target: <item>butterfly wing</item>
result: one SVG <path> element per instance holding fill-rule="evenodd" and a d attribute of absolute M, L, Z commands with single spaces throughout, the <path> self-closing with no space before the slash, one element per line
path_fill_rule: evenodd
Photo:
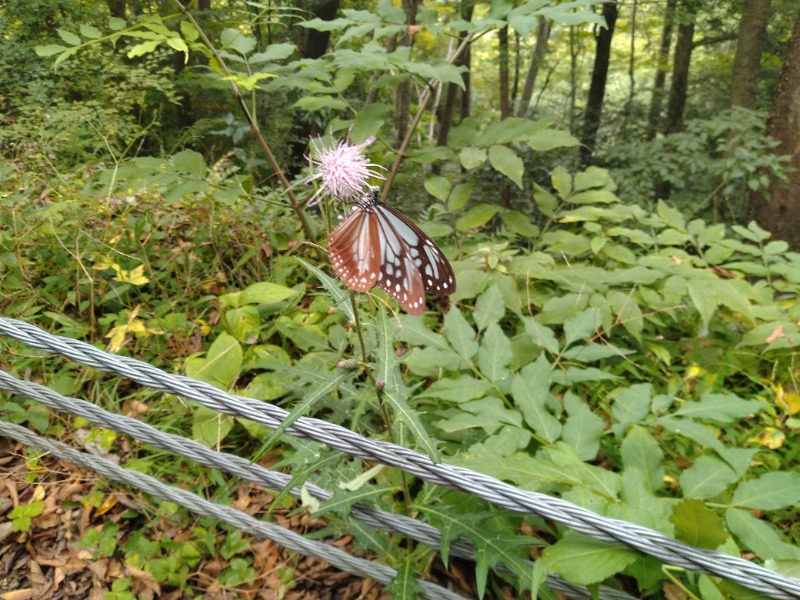
<path fill-rule="evenodd" d="M 377 242 L 379 234 L 377 221 L 372 213 L 364 210 L 359 204 L 354 210 L 328 237 L 328 251 L 333 268 L 342 281 L 350 288 L 357 291 L 366 291 L 375 286 L 379 278 L 381 259 L 380 248 Z"/>
<path fill-rule="evenodd" d="M 417 226 L 398 210 L 388 205 L 380 204 L 378 213 L 395 232 L 398 237 L 405 242 L 408 254 L 413 261 L 421 276 L 425 292 L 439 296 L 448 296 L 456 291 L 456 279 L 450 263 L 435 243 Z"/>

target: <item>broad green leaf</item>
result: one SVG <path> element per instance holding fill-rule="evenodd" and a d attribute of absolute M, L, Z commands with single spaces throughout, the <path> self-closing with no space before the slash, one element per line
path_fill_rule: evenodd
<path fill-rule="evenodd" d="M 455 211 L 461 209 L 470 199 L 474 187 L 474 183 L 462 183 L 455 186 L 450 194 L 447 205 L 449 211 Z"/>
<path fill-rule="evenodd" d="M 462 375 L 461 377 L 455 378 L 444 378 L 434 382 L 417 396 L 421 398 L 426 397 L 436 398 L 448 402 L 460 403 L 472 401 L 483 397 L 489 392 L 492 387 L 488 381 L 474 378 L 468 375 Z"/>
<path fill-rule="evenodd" d="M 589 407 L 574 394 L 569 393 L 565 395 L 565 403 L 569 416 L 564 424 L 561 436 L 564 442 L 574 449 L 579 458 L 586 461 L 594 460 L 599 450 L 600 439 L 604 429 L 604 423 L 602 419 L 591 411 Z"/>
<path fill-rule="evenodd" d="M 477 354 L 477 365 L 481 373 L 490 381 L 496 385 L 503 386 L 510 375 L 507 367 L 512 360 L 510 341 L 498 324 L 494 323 L 489 325 L 484 333 Z"/>
<path fill-rule="evenodd" d="M 127 55 L 129 59 L 137 58 L 153 52 L 161 44 L 162 40 L 155 40 L 151 41 L 148 41 L 135 45 L 128 50 Z"/>
<path fill-rule="evenodd" d="M 620 572 L 628 565 L 635 561 L 638 555 L 635 551 L 618 545 L 593 539 L 578 533 L 569 531 L 556 543 L 544 549 L 540 560 L 544 562 L 549 571 L 557 573 L 569 582 L 578 585 L 589 585 L 599 583 Z"/>
<path fill-rule="evenodd" d="M 243 34 L 239 29 L 227 28 L 220 33 L 220 41 L 224 50 L 237 52 L 242 55 L 246 55 L 252 52 L 256 47 L 256 40 Z"/>
<path fill-rule="evenodd" d="M 664 460 L 664 455 L 658 442 L 648 429 L 640 426 L 633 425 L 621 444 L 621 454 L 625 471 L 632 469 L 638 469 L 644 476 L 650 492 L 654 493 L 660 490 L 663 484 L 664 472 L 663 464 Z"/>
<path fill-rule="evenodd" d="M 731 393 L 704 393 L 698 401 L 689 401 L 680 406 L 677 410 L 673 411 L 673 415 L 688 417 L 695 419 L 706 419 L 721 423 L 729 423 L 753 415 L 766 406 L 763 402 L 756 400 L 744 400 Z"/>
<path fill-rule="evenodd" d="M 251 55 L 248 61 L 250 65 L 266 62 L 277 61 L 285 59 L 289 57 L 297 51 L 297 45 L 289 43 L 272 43 L 262 52 L 258 52 Z M 352 135 L 350 139 L 358 143 L 367 138 L 357 138 Z M 377 103 L 369 106 L 381 105 Z"/>
<path fill-rule="evenodd" d="M 475 169 L 486 161 L 488 154 L 485 149 L 468 146 L 461 150 L 458 155 L 459 161 L 462 167 L 468 171 Z"/>
<path fill-rule="evenodd" d="M 480 204 L 471 208 L 463 215 L 458 218 L 456 222 L 456 229 L 461 232 L 467 232 L 473 229 L 480 227 L 489 221 L 500 209 L 499 205 L 484 204 Z"/>
<path fill-rule="evenodd" d="M 225 438 L 232 428 L 234 423 L 234 418 L 229 415 L 224 415 L 204 406 L 197 406 L 194 413 L 192 427 L 192 439 L 210 448 L 216 448 Z"/>
<path fill-rule="evenodd" d="M 558 354 L 559 348 L 559 342 L 555 335 L 554 331 L 550 328 L 540 323 L 535 319 L 531 317 L 524 317 L 523 321 L 526 333 L 530 337 L 533 344 L 553 354 Z"/>
<path fill-rule="evenodd" d="M 447 201 L 450 192 L 453 186 L 447 178 L 441 176 L 431 175 L 425 181 L 424 186 L 425 190 L 435 198 L 443 203 Z"/>
<path fill-rule="evenodd" d="M 527 145 L 532 149 L 539 152 L 543 152 L 564 147 L 574 147 L 580 144 L 579 140 L 565 131 L 561 130 L 548 128 L 525 136 L 523 138 Z"/>
<path fill-rule="evenodd" d="M 554 188 L 562 200 L 564 200 L 569 196 L 572 191 L 572 178 L 568 171 L 560 166 L 554 169 L 551 175 L 551 181 Z"/>
<path fill-rule="evenodd" d="M 340 284 L 317 267 L 309 263 L 298 257 L 294 257 L 300 264 L 320 281 L 327 292 L 331 295 L 335 307 L 343 313 L 350 323 L 355 323 L 355 317 L 349 294 L 343 290 Z"/>
<path fill-rule="evenodd" d="M 635 384 L 627 388 L 621 390 L 615 397 L 612 404 L 612 414 L 615 423 L 622 427 L 642 421 L 649 412 L 652 398 L 652 388 L 650 384 Z"/>
<path fill-rule="evenodd" d="M 190 377 L 203 381 L 223 390 L 230 390 L 240 375 L 243 354 L 239 342 L 230 334 L 222 332 L 212 344 L 207 353 L 206 358 L 192 357 L 186 361 L 186 374 Z"/>
<path fill-rule="evenodd" d="M 670 520 L 675 526 L 676 538 L 691 545 L 704 548 L 715 549 L 725 542 L 728 536 L 721 518 L 712 510 L 706 507 L 702 501 L 696 499 L 686 498 L 674 505 Z"/>
<path fill-rule="evenodd" d="M 81 38 L 77 35 L 69 31 L 62 29 L 56 29 L 57 33 L 62 40 L 71 46 L 77 46 L 81 44 Z"/>
<path fill-rule="evenodd" d="M 240 299 L 241 304 L 271 304 L 280 302 L 292 296 L 297 295 L 297 290 L 269 282 L 259 282 L 249 286 L 241 292 Z"/>
<path fill-rule="evenodd" d="M 109 17 L 108 22 L 109 29 L 113 31 L 120 31 L 126 27 L 127 27 L 127 23 L 124 19 L 116 17 Z"/>
<path fill-rule="evenodd" d="M 346 101 L 332 96 L 314 96 L 308 95 L 302 97 L 291 106 L 312 112 L 326 109 L 337 110 L 344 110 L 348 106 Z"/>
<path fill-rule="evenodd" d="M 229 332 L 241 343 L 249 343 L 250 338 L 257 333 L 258 328 L 261 326 L 261 318 L 257 308 L 254 306 L 246 306 L 244 307 L 231 309 L 223 313 L 224 322 Z"/>
<path fill-rule="evenodd" d="M 489 325 L 498 323 L 505 313 L 505 307 L 501 293 L 497 285 L 491 285 L 487 290 L 478 297 L 475 304 L 475 309 L 473 312 L 473 319 L 474 319 L 479 331 L 485 330 Z"/>
<path fill-rule="evenodd" d="M 606 296 L 610 306 L 616 315 L 618 321 L 637 341 L 641 342 L 641 336 L 644 326 L 644 317 L 637 301 L 635 295 L 612 290 L 610 290 Z"/>
<path fill-rule="evenodd" d="M 199 38 L 199 33 L 192 23 L 181 19 L 180 24 L 180 28 L 181 34 L 183 38 L 191 43 L 197 41 Z"/>
<path fill-rule="evenodd" d="M 601 325 L 599 315 L 596 309 L 590 308 L 575 315 L 564 323 L 564 345 L 569 346 L 578 341 L 587 341 L 594 337 Z"/>
<path fill-rule="evenodd" d="M 522 178 L 524 171 L 524 164 L 522 160 L 514 151 L 507 147 L 497 145 L 489 148 L 488 156 L 490 164 L 494 169 L 507 177 L 516 184 L 518 188 L 522 189 Z"/>
<path fill-rule="evenodd" d="M 452 350 L 441 350 L 437 348 L 428 347 L 426 348 L 414 348 L 403 357 L 403 363 L 414 373 L 418 375 L 431 377 L 438 376 L 445 371 L 457 371 L 465 367 L 462 358 Z"/>
<path fill-rule="evenodd" d="M 286 395 L 291 391 L 291 387 L 287 378 L 282 374 L 271 372 L 266 372 L 258 375 L 252 379 L 242 394 L 250 398 L 267 401 L 272 401 Z"/>
<path fill-rule="evenodd" d="M 507 210 L 500 213 L 501 218 L 508 229 L 521 236 L 531 238 L 535 238 L 540 232 L 539 228 L 533 224 L 528 216 L 521 212 L 513 210 Z"/>
<path fill-rule="evenodd" d="M 800 473 L 794 472 L 771 472 L 762 475 L 756 479 L 742 482 L 737 486 L 730 505 L 741 507 L 764 510 L 776 510 L 786 508 L 800 503 Z"/>
<path fill-rule="evenodd" d="M 521 427 L 523 421 L 518 411 L 508 409 L 498 397 L 487 397 L 481 399 L 462 403 L 459 407 L 463 412 L 456 414 L 449 418 L 437 421 L 436 425 L 445 432 L 450 433 L 475 428 L 482 428 L 488 433 L 494 433 L 497 429 L 506 424 Z"/>
<path fill-rule="evenodd" d="M 189 48 L 183 39 L 178 37 L 171 37 L 167 39 L 167 45 L 179 52 L 182 52 L 188 55 Z M 253 89 L 252 88 L 247 89 Z"/>
<path fill-rule="evenodd" d="M 679 480 L 685 498 L 695 498 L 703 500 L 716 497 L 736 481 L 738 477 L 731 467 L 721 460 L 712 456 L 704 455 L 695 460 L 694 464 L 687 469 L 682 471 Z"/>
<path fill-rule="evenodd" d="M 511 390 L 516 406 L 520 409 L 527 424 L 541 440 L 550 443 L 555 441 L 560 437 L 562 430 L 562 424 L 547 410 L 546 403 L 550 393 L 551 367 L 542 354 L 535 362 L 525 366 L 512 380 Z"/>
<path fill-rule="evenodd" d="M 781 535 L 774 525 L 753 515 L 750 511 L 733 508 L 728 508 L 725 513 L 726 524 L 731 533 L 736 536 L 744 547 L 756 553 L 763 559 L 781 559 L 800 560 L 800 548 L 791 545 L 783 541 Z"/>
<path fill-rule="evenodd" d="M 36 46 L 35 49 L 37 56 L 43 57 L 47 57 L 55 55 L 67 50 L 67 47 L 57 44 L 51 44 L 47 45 Z"/>
<path fill-rule="evenodd" d="M 192 150 L 185 150 L 174 154 L 171 158 L 171 162 L 176 170 L 189 176 L 197 179 L 201 179 L 205 177 L 207 170 L 206 164 L 202 154 Z"/>
<path fill-rule="evenodd" d="M 686 232 L 685 216 L 680 211 L 661 200 L 658 203 L 656 212 L 664 221 L 668 226 L 681 232 Z"/>
<path fill-rule="evenodd" d="M 356 116 L 353 122 L 353 127 L 350 134 L 351 140 L 355 143 L 361 143 L 369 138 L 377 135 L 384 123 L 386 117 L 389 112 L 389 108 L 386 104 L 379 102 L 375 102 L 361 109 Z"/>
<path fill-rule="evenodd" d="M 463 359 L 466 364 L 472 364 L 472 359 L 478 351 L 479 347 L 476 337 L 476 333 L 466 320 L 461 312 L 456 306 L 452 306 L 444 319 L 444 333 L 450 343 L 451 348 Z"/>
<path fill-rule="evenodd" d="M 554 214 L 558 205 L 558 200 L 547 190 L 537 184 L 534 183 L 534 200 L 537 207 L 544 216 L 548 217 L 552 217 Z"/>

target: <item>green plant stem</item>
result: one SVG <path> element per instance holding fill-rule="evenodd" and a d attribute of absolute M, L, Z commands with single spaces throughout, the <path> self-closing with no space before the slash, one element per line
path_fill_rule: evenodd
<path fill-rule="evenodd" d="M 277 176 L 283 188 L 308 240 L 312 242 L 316 242 L 316 237 L 308 219 L 302 208 L 301 203 L 294 193 L 291 185 L 279 164 L 268 143 L 263 136 L 245 101 L 237 84 L 231 79 L 230 83 L 236 101 L 250 128 L 251 132 L 267 158 L 270 165 Z M 217 62 L 221 71 L 228 77 L 230 72 L 209 38 L 201 27 L 188 10 L 178 0 L 174 0 L 181 12 L 197 30 L 205 45 L 212 54 Z M 323 258 L 323 252 L 318 246 L 314 246 L 319 258 Z"/>

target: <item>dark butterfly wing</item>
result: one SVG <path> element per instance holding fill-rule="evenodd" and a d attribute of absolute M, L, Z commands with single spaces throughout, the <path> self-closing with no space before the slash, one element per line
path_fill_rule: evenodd
<path fill-rule="evenodd" d="M 378 225 L 372 213 L 364 211 L 360 205 L 328 236 L 328 249 L 333 268 L 342 281 L 350 288 L 357 291 L 367 291 L 376 285 L 379 277 L 381 256 L 379 247 L 377 243 L 378 235 Z"/>
<path fill-rule="evenodd" d="M 441 296 L 452 294 L 456 288 L 455 276 L 447 259 L 433 241 L 401 212 L 377 201 L 377 190 L 362 199 L 352 213 L 329 235 L 328 242 L 329 253 L 334 270 L 348 287 L 357 291 L 365 291 L 377 285 L 397 301 L 409 314 L 420 315 L 425 311 L 425 292 Z"/>

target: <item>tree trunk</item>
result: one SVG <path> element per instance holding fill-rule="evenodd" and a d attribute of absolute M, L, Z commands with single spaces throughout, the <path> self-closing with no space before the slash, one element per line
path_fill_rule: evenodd
<path fill-rule="evenodd" d="M 752 109 L 756 108 L 756 87 L 760 69 L 760 62 L 762 50 L 766 39 L 766 31 L 770 10 L 771 0 L 744 0 L 738 34 L 738 38 L 732 74 L 731 99 L 731 105 Z"/>
<path fill-rule="evenodd" d="M 584 167 L 589 164 L 596 142 L 596 138 L 601 116 L 610 59 L 611 42 L 617 17 L 617 3 L 614 1 L 603 4 L 602 13 L 606 22 L 606 28 L 600 28 L 596 36 L 596 47 L 592 78 L 583 120 L 580 154 L 580 162 Z"/>
<path fill-rule="evenodd" d="M 652 140 L 660 129 L 661 113 L 665 87 L 674 22 L 677 0 L 668 0 L 665 9 L 664 20 L 658 57 L 658 63 L 652 93 L 651 102 L 648 115 L 648 123 L 645 140 Z"/>
<path fill-rule="evenodd" d="M 301 58 L 319 58 L 327 52 L 330 35 L 330 31 L 319 31 L 315 29 L 300 27 L 296 27 L 296 41 Z M 329 22 L 335 18 L 340 4 L 340 0 L 316 0 L 310 1 L 300 0 L 295 2 L 295 6 L 303 12 L 310 12 L 312 16 Z"/>
<path fill-rule="evenodd" d="M 766 193 L 761 191 L 754 193 L 750 199 L 748 216 L 754 218 L 761 227 L 772 232 L 775 237 L 786 241 L 792 251 L 800 251 L 800 197 L 797 192 L 800 188 L 800 15 L 795 23 L 792 35 L 787 48 L 778 82 L 774 91 L 773 100 L 766 126 L 766 134 L 781 143 L 773 151 L 780 155 L 789 155 L 790 159 L 789 167 L 794 168 L 788 175 L 788 182 L 773 181 Z"/>
<path fill-rule="evenodd" d="M 522 117 L 528 112 L 540 66 L 542 62 L 547 45 L 551 27 L 550 21 L 540 16 L 539 15 L 536 37 L 536 41 L 529 69 L 527 74 L 522 93 L 517 110 L 517 115 Z"/>
<path fill-rule="evenodd" d="M 407 134 L 410 117 L 410 97 L 411 83 L 408 79 L 398 85 L 397 89 L 395 105 L 395 125 L 396 139 L 399 144 L 404 140 Z M 402 0 L 403 9 L 406 16 L 406 25 L 410 26 L 415 24 L 417 12 L 419 4 L 419 0 Z M 411 46 L 413 42 L 413 37 L 407 28 L 406 30 L 400 37 L 399 46 Z"/>
<path fill-rule="evenodd" d="M 500 115 L 501 120 L 506 119 L 510 114 L 509 87 L 509 50 L 508 27 L 507 25 L 498 29 L 499 55 L 499 93 Z"/>
<path fill-rule="evenodd" d="M 678 28 L 678 36 L 675 49 L 671 85 L 664 130 L 664 134 L 676 133 L 682 131 L 688 87 L 688 80 L 695 23 L 694 22 L 694 14 L 686 14 Z"/>

